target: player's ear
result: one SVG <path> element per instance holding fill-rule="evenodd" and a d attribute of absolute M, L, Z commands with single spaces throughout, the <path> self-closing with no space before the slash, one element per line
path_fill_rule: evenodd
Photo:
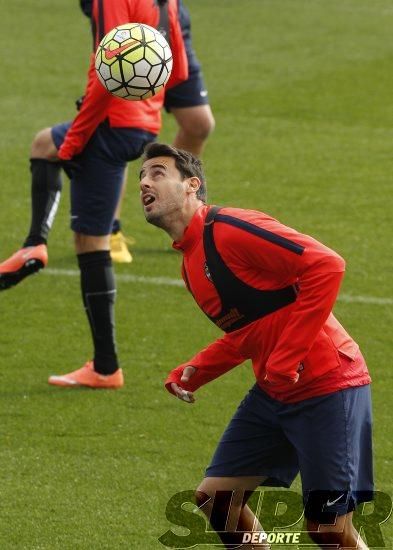
<path fill-rule="evenodd" d="M 188 178 L 188 191 L 191 193 L 196 193 L 200 187 L 201 186 L 201 182 L 199 178 L 195 176 Z"/>

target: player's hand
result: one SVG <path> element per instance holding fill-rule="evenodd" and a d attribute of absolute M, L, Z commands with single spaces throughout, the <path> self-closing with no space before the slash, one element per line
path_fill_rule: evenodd
<path fill-rule="evenodd" d="M 80 165 L 74 157 L 73 159 L 67 160 L 60 159 L 60 162 L 62 167 L 69 179 L 72 179 L 75 173 L 79 171 L 80 171 Z"/>
<path fill-rule="evenodd" d="M 175 383 L 171 383 L 171 387 L 175 395 L 180 399 L 186 402 L 190 403 L 194 403 L 195 399 L 192 392 L 185 390 L 179 386 Z M 196 368 L 191 366 L 187 366 L 184 370 L 181 378 L 181 382 L 188 382 L 193 375 L 196 371 Z"/>
<path fill-rule="evenodd" d="M 77 111 L 80 111 L 81 108 L 85 97 L 83 94 L 82 96 L 78 98 L 75 102 L 75 104 Z"/>

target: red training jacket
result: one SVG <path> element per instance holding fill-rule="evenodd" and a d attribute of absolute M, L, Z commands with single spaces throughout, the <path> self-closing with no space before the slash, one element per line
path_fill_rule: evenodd
<path fill-rule="evenodd" d="M 59 159 L 68 160 L 81 152 L 99 124 L 107 118 L 111 127 L 122 127 L 139 128 L 157 135 L 161 127 L 161 115 L 160 111 L 164 100 L 164 90 L 147 100 L 129 101 L 113 96 L 102 86 L 95 73 L 93 52 L 91 56 L 88 74 L 88 80 L 82 107 L 74 120 L 58 153 Z M 153 0 L 93 0 L 92 21 L 95 31 L 95 50 L 104 35 L 116 26 L 132 22 L 144 23 L 153 27 L 157 27 L 159 20 L 159 10 Z M 173 69 L 167 87 L 174 86 L 188 77 L 188 63 L 180 26 L 178 19 L 177 0 L 168 0 L 168 8 L 171 48 L 173 56 Z"/>
<path fill-rule="evenodd" d="M 246 221 L 292 241 L 304 248 L 304 252 L 300 255 L 237 227 L 218 221 L 214 221 L 214 238 L 217 249 L 226 264 L 241 280 L 260 290 L 270 290 L 298 284 L 299 292 L 295 302 L 242 328 L 226 334 L 170 373 L 165 383 L 170 392 L 170 383 L 175 382 L 188 391 L 194 391 L 202 385 L 218 377 L 246 360 L 251 359 L 256 379 L 260 387 L 273 398 L 285 402 L 294 402 L 340 390 L 349 387 L 365 385 L 371 382 L 366 365 L 358 346 L 332 314 L 332 309 L 336 299 L 345 268 L 345 262 L 339 255 L 314 239 L 284 225 L 262 212 L 232 208 L 222 208 L 220 212 Z M 201 206 L 194 215 L 181 240 L 172 245 L 183 253 L 188 283 L 195 299 L 203 311 L 211 316 L 218 315 L 221 307 L 220 300 L 213 284 L 206 275 L 203 242 L 204 223 L 209 207 Z M 198 368 L 188 384 L 180 381 L 183 370 L 188 364 Z"/>

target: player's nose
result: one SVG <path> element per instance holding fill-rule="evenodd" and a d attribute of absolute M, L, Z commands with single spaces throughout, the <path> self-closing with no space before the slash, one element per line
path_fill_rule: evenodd
<path fill-rule="evenodd" d="M 140 189 L 142 193 L 143 193 L 151 189 L 151 184 L 147 178 L 147 176 L 144 176 L 140 181 Z"/>

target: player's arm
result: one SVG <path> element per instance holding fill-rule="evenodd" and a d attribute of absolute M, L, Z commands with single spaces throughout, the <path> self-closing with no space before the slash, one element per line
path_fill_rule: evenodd
<path fill-rule="evenodd" d="M 203 385 L 213 380 L 222 375 L 246 360 L 239 352 L 231 342 L 231 334 L 226 334 L 201 351 L 188 361 L 171 371 L 166 380 L 165 385 L 168 391 L 183 400 L 189 402 L 194 402 L 193 392 Z"/>
<path fill-rule="evenodd" d="M 109 104 L 112 99 L 111 95 L 99 82 L 95 72 L 94 61 L 94 55 L 92 55 L 88 76 L 88 82 L 80 110 L 74 120 L 59 151 L 58 155 L 61 160 L 69 160 L 81 153 L 97 127 L 106 117 Z"/>
<path fill-rule="evenodd" d="M 325 257 L 300 270 L 298 281 L 299 290 L 297 298 L 286 324 L 266 364 L 266 380 L 274 384 L 283 382 L 296 383 L 299 377 L 298 372 L 302 362 L 309 352 L 317 336 L 331 312 L 335 303 L 344 274 L 345 266 L 344 260 L 331 251 L 326 253 Z M 305 256 L 312 255 L 311 247 L 306 247 Z"/>
<path fill-rule="evenodd" d="M 241 229 L 222 224 L 217 224 L 216 243 L 226 262 L 233 261 L 239 268 L 239 274 L 242 279 L 251 270 L 255 275 L 259 273 L 263 284 L 260 288 L 275 289 L 281 288 L 296 282 L 299 288 L 296 302 L 291 306 L 291 312 L 266 365 L 267 380 L 272 383 L 295 383 L 298 378 L 298 371 L 300 364 L 307 355 L 323 325 L 331 312 L 336 299 L 345 269 L 345 262 L 337 253 L 312 238 L 282 224 L 271 218 L 262 216 L 251 221 L 263 228 L 265 233 L 259 236 L 251 234 Z"/>

